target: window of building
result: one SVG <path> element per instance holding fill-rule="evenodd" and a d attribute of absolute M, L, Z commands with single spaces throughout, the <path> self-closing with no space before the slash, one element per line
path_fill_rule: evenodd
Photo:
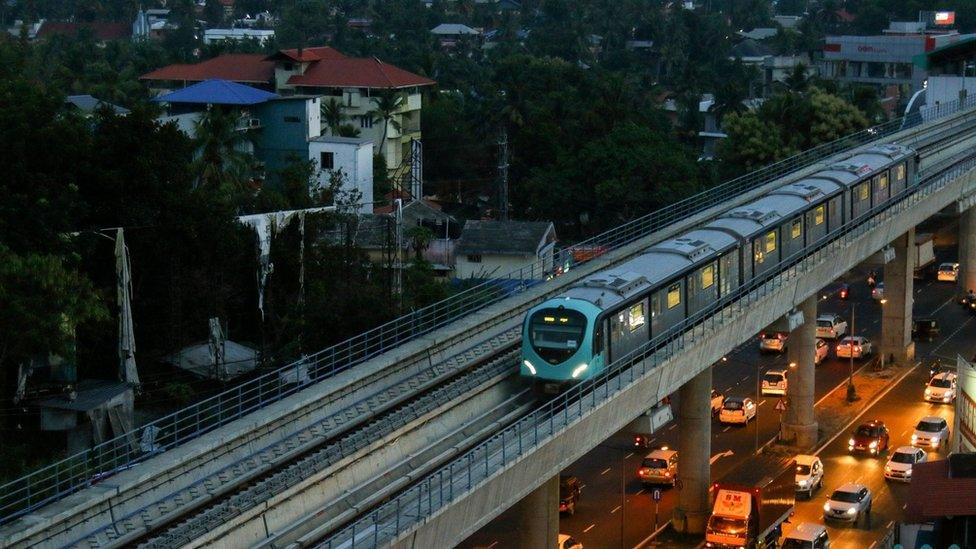
<path fill-rule="evenodd" d="M 792 221 L 791 226 L 791 238 L 794 239 L 800 238 L 802 235 L 802 222 L 800 218 L 797 218 Z"/>
<path fill-rule="evenodd" d="M 299 123 L 302 121 L 301 117 L 295 116 L 285 116 L 284 118 L 284 122 L 289 123 Z"/>
<path fill-rule="evenodd" d="M 703 268 L 701 272 L 701 288 L 706 289 L 710 287 L 714 284 L 714 273 L 715 269 L 714 265 L 710 265 Z"/>
<path fill-rule="evenodd" d="M 645 316 L 644 303 L 640 302 L 630 307 L 628 318 L 628 326 L 631 331 L 635 331 L 645 324 Z"/>
<path fill-rule="evenodd" d="M 334 169 L 334 152 L 320 152 L 320 168 L 323 170 L 330 170 Z"/>
<path fill-rule="evenodd" d="M 858 192 L 859 200 L 868 200 L 870 193 L 870 185 L 866 183 L 859 185 Z"/>
<path fill-rule="evenodd" d="M 361 128 L 368 129 L 373 127 L 373 117 L 370 115 L 364 115 L 360 117 L 360 124 Z"/>
<path fill-rule="evenodd" d="M 286 71 L 291 71 L 294 69 L 294 65 L 292 63 L 288 62 L 283 64 L 283 69 Z"/>
<path fill-rule="evenodd" d="M 776 249 L 776 231 L 771 231 L 765 235 L 764 239 L 765 245 L 765 253 L 773 253 Z"/>
<path fill-rule="evenodd" d="M 825 219 L 825 205 L 819 205 L 814 211 L 814 221 L 815 225 L 820 225 L 824 223 Z"/>
<path fill-rule="evenodd" d="M 679 305 L 681 301 L 681 291 L 679 283 L 675 283 L 668 287 L 667 294 L 667 304 L 669 310 Z"/>
<path fill-rule="evenodd" d="M 478 254 L 468 254 L 467 257 L 468 262 L 475 263 L 481 263 L 482 261 L 482 255 Z"/>

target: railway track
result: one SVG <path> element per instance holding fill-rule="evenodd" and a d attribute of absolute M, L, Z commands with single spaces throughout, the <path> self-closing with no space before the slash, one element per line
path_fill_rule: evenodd
<path fill-rule="evenodd" d="M 211 532 L 200 525 L 217 523 L 211 517 L 241 516 L 260 503 L 257 493 L 273 496 L 278 493 L 259 487 L 281 486 L 271 481 L 278 471 L 301 469 L 309 471 L 307 478 L 318 474 L 311 465 L 325 465 L 325 471 L 342 460 L 327 461 L 322 456 L 312 459 L 311 454 L 326 441 L 341 440 L 352 450 L 363 451 L 369 438 L 356 438 L 350 434 L 380 421 L 375 419 L 412 399 L 419 398 L 459 370 L 470 371 L 518 343 L 518 318 L 528 308 L 581 277 L 638 253 L 647 246 L 642 240 L 606 255 L 605 261 L 590 262 L 558 283 L 520 297 L 520 304 L 486 312 L 482 321 L 466 335 L 494 333 L 487 339 L 435 364 L 434 356 L 449 355 L 468 341 L 461 336 L 435 343 L 395 364 L 396 368 L 338 382 L 338 388 L 320 400 L 284 412 L 276 411 L 270 421 L 253 420 L 253 429 L 218 446 L 215 452 L 193 456 L 158 477 L 144 479 L 112 499 L 97 512 L 80 513 L 62 522 L 58 528 L 20 537 L 9 544 L 14 547 L 35 545 L 107 547 L 126 545 L 138 540 L 151 546 L 166 546 L 167 540 L 182 539 L 177 545 L 187 544 L 192 535 L 177 534 L 177 525 L 185 532 Z M 921 149 L 929 148 L 936 155 L 944 144 L 976 126 L 976 118 L 968 114 L 930 127 L 915 141 Z M 220 512 L 222 504 L 247 491 L 256 503 L 247 509 L 229 504 Z M 188 481 L 181 476 L 199 468 L 214 469 L 201 479 Z M 674 233 L 696 223 L 694 217 L 673 226 Z M 769 183 L 741 196 L 743 203 L 763 190 Z M 796 172 L 794 178 L 815 167 Z M 655 241 L 671 234 L 657 234 Z"/>

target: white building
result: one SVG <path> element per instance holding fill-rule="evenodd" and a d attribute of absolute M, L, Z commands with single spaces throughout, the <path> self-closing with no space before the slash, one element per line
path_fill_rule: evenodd
<path fill-rule="evenodd" d="M 465 223 L 459 240 L 455 248 L 455 277 L 460 279 L 471 278 L 479 279 L 504 277 L 514 271 L 525 268 L 524 278 L 542 279 L 553 269 L 553 255 L 556 238 L 554 226 L 551 222 L 498 221 L 469 221 Z M 541 264 L 529 271 L 528 267 L 541 260 Z"/>
<path fill-rule="evenodd" d="M 262 46 L 275 37 L 275 30 L 240 28 L 236 28 L 226 29 L 217 28 L 204 30 L 204 43 L 207 44 L 229 40 L 234 41 L 241 41 L 250 39 L 257 40 Z"/>
<path fill-rule="evenodd" d="M 319 136 L 308 141 L 309 158 L 317 167 L 319 182 L 319 189 L 327 188 L 334 173 L 340 170 L 347 177 L 347 182 L 341 191 L 358 191 L 359 195 L 357 202 L 363 205 L 357 210 L 361 213 L 372 213 L 373 193 L 373 144 L 370 138 L 351 138 L 332 136 Z"/>

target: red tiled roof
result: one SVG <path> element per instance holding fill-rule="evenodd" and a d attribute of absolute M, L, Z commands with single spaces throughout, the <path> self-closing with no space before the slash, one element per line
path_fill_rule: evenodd
<path fill-rule="evenodd" d="M 195 64 L 177 64 L 166 66 L 141 76 L 141 80 L 205 81 L 211 79 L 219 79 L 243 83 L 269 83 L 273 79 L 275 63 L 266 59 L 263 54 L 226 54 Z"/>
<path fill-rule="evenodd" d="M 906 513 L 907 522 L 919 523 L 942 517 L 953 516 L 976 516 L 976 477 L 949 478 L 949 459 L 934 461 L 913 465 L 913 475 Z"/>
<path fill-rule="evenodd" d="M 113 22 L 85 22 L 81 23 L 69 22 L 57 22 L 45 21 L 37 33 L 37 38 L 46 38 L 55 35 L 63 35 L 75 38 L 82 29 L 90 30 L 96 40 L 101 41 L 123 39 L 131 37 L 132 30 L 130 24 Z"/>
<path fill-rule="evenodd" d="M 344 54 L 333 48 L 326 46 L 313 47 L 303 48 L 299 56 L 299 49 L 292 49 L 282 50 L 266 58 L 269 60 L 288 59 L 301 62 L 310 62 L 319 61 L 325 59 L 343 59 L 347 58 Z"/>
<path fill-rule="evenodd" d="M 343 59 L 323 60 L 311 65 L 304 74 L 291 76 L 287 83 L 297 86 L 322 87 L 354 87 L 386 89 L 433 85 L 434 81 L 373 58 L 345 58 Z"/>

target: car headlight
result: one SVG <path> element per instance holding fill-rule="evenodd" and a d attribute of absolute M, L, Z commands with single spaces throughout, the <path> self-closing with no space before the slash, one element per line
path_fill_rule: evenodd
<path fill-rule="evenodd" d="M 829 502 L 827 503 L 825 503 L 823 507 L 824 511 L 829 512 L 831 508 Z"/>
<path fill-rule="evenodd" d="M 854 446 L 855 444 L 855 439 L 851 438 L 849 441 L 849 446 Z"/>
<path fill-rule="evenodd" d="M 943 400 L 947 402 L 951 400 L 951 396 L 950 394 L 946 394 L 943 398 Z"/>
<path fill-rule="evenodd" d="M 930 439 L 930 440 L 933 445 L 938 444 L 940 440 L 940 437 L 934 437 Z"/>
<path fill-rule="evenodd" d="M 810 482 L 806 479 L 802 479 L 797 483 L 801 486 L 805 486 Z"/>
<path fill-rule="evenodd" d="M 918 438 L 918 434 L 914 434 L 911 436 L 911 440 L 913 444 L 917 442 Z"/>
<path fill-rule="evenodd" d="M 924 393 L 926 396 L 930 396 L 931 395 L 931 391 L 930 389 L 926 389 Z"/>
<path fill-rule="evenodd" d="M 857 511 L 856 508 L 850 508 L 845 512 L 849 515 L 855 515 Z"/>
<path fill-rule="evenodd" d="M 877 448 L 878 444 L 878 442 L 877 441 L 873 441 L 869 444 L 869 448 L 873 449 Z"/>
<path fill-rule="evenodd" d="M 889 472 L 891 471 L 891 467 L 887 465 L 886 465 L 884 470 L 887 472 Z"/>

